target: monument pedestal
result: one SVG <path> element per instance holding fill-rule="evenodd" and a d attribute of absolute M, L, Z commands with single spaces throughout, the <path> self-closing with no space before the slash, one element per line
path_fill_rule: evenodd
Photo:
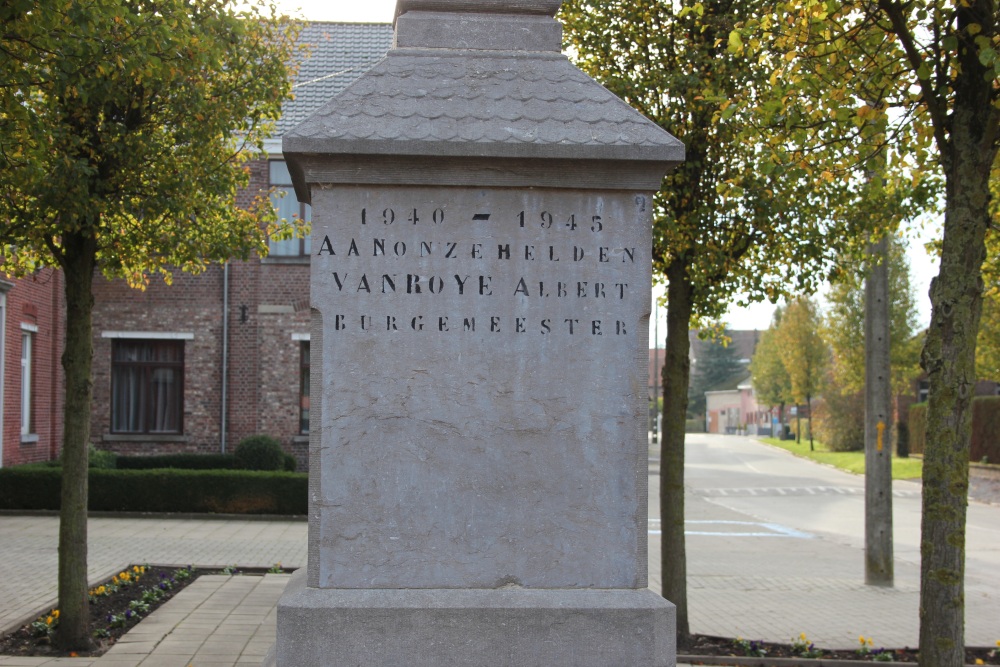
<path fill-rule="evenodd" d="M 665 172 L 683 158 L 683 145 L 577 69 L 561 54 L 556 0 L 398 0 L 395 45 L 387 57 L 282 140 L 298 198 L 312 208 L 309 561 L 279 603 L 276 666 L 670 667 L 675 661 L 675 608 L 647 588 L 647 454 L 646 433 L 653 199 Z"/>
<path fill-rule="evenodd" d="M 596 667 L 644 665 L 663 667 L 675 664 L 674 606 L 648 589 L 624 590 L 553 589 L 541 590 L 506 588 L 491 590 L 451 589 L 324 589 L 307 587 L 305 571 L 301 569 L 291 580 L 279 604 L 278 621 L 277 664 L 332 667 L 361 665 L 507 667 L 530 665 L 573 665 L 577 667 Z"/>

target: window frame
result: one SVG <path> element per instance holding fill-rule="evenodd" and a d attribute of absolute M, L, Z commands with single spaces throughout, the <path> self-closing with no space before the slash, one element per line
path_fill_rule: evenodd
<path fill-rule="evenodd" d="M 22 324 L 21 329 L 22 336 L 21 361 L 20 420 L 20 435 L 22 440 L 36 435 L 37 426 L 35 416 L 36 405 L 35 356 L 37 326 Z"/>
<path fill-rule="evenodd" d="M 311 223 L 311 206 L 297 201 L 290 174 L 285 160 L 268 159 L 268 183 L 273 192 L 270 196 L 271 203 L 280 216 L 280 201 L 292 201 L 298 204 L 298 218 Z M 268 259 L 295 259 L 308 258 L 310 254 L 310 234 L 300 238 L 287 239 L 280 241 L 272 241 L 268 238 Z M 297 247 L 297 253 L 283 252 L 286 246 L 294 243 Z M 276 175 L 275 171 L 276 165 L 282 165 L 281 173 Z M 276 192 L 285 192 L 284 196 L 279 198 Z"/>
<path fill-rule="evenodd" d="M 184 404 L 186 375 L 185 371 L 186 353 L 185 337 L 170 337 L 160 336 L 145 338 L 126 336 L 113 336 L 111 358 L 109 431 L 112 435 L 141 437 L 182 435 L 184 431 Z M 121 420 L 116 417 L 116 392 L 119 373 L 121 369 L 133 369 L 140 372 L 141 394 L 142 403 L 140 420 L 142 424 L 142 430 L 125 430 L 118 428 Z M 171 388 L 173 403 L 173 419 L 176 423 L 176 429 L 164 430 L 154 429 L 155 419 L 154 399 L 157 394 L 155 371 L 167 369 L 177 372 Z M 177 358 L 172 360 L 153 359 L 149 360 L 117 360 L 117 353 L 120 345 L 143 345 L 154 349 L 158 347 L 171 348 L 175 351 Z"/>

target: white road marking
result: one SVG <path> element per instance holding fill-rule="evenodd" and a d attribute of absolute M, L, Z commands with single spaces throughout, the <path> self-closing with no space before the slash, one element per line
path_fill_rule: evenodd
<path fill-rule="evenodd" d="M 813 539 L 815 535 L 775 523 L 723 520 L 688 520 L 684 522 L 686 527 L 685 535 L 740 537 L 779 537 L 803 539 Z M 687 527 L 694 525 L 725 525 L 749 528 L 748 530 L 713 531 L 709 530 L 691 530 Z M 659 519 L 649 519 L 648 535 L 662 535 Z M 766 532 L 759 530 L 763 528 Z"/>

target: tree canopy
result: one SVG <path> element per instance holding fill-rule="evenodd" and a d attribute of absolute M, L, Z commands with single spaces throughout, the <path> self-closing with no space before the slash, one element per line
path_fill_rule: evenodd
<path fill-rule="evenodd" d="M 737 103 L 784 120 L 794 132 L 770 142 L 779 165 L 816 153 L 828 156 L 827 169 L 833 179 L 859 167 L 874 173 L 878 184 L 882 165 L 907 164 L 915 180 L 940 179 L 944 184 L 944 217 L 940 271 L 931 288 L 932 319 L 920 361 L 930 384 L 923 480 L 920 661 L 925 667 L 958 667 L 964 660 L 964 552 L 972 389 L 976 381 L 975 355 L 983 295 L 982 267 L 987 258 L 987 238 L 992 232 L 990 178 L 996 169 L 1000 137 L 1000 13 L 996 0 L 924 0 L 833 3 L 822 0 L 775 1 L 761 14 L 747 19 L 729 38 L 730 49 L 769 61 L 773 80 L 784 101 L 769 107 L 743 94 Z M 858 132 L 844 135 L 836 125 L 843 119 L 854 124 Z M 850 147 L 854 135 L 865 140 L 860 154 Z"/>
<path fill-rule="evenodd" d="M 865 382 L 865 356 L 864 341 L 865 301 L 864 278 L 866 266 L 849 259 L 844 261 L 845 266 L 855 266 L 856 270 L 845 270 L 831 286 L 827 294 L 828 308 L 823 319 L 823 335 L 830 345 L 832 378 L 842 392 L 853 393 L 863 391 Z M 919 375 L 919 349 L 922 339 L 917 330 L 915 301 L 910 283 L 910 275 L 904 245 L 899 236 L 893 236 L 889 241 L 888 271 L 890 303 L 890 361 L 894 393 L 906 393 L 912 380 Z"/>
<path fill-rule="evenodd" d="M 261 225 L 276 222 L 265 196 L 246 209 L 233 206 L 238 191 L 249 183 L 249 174 L 242 166 L 259 151 L 290 90 L 288 71 L 294 38 L 289 25 L 251 11 L 237 13 L 221 0 L 85 0 L 63 4 L 13 0 L 0 8 L 3 56 L 0 60 L 0 215 L 6 222 L 0 230 L 0 245 L 18 250 L 4 253 L 0 270 L 20 276 L 46 265 L 66 266 L 71 238 L 83 237 L 93 244 L 97 268 L 107 276 L 124 278 L 135 287 L 145 284 L 154 272 L 168 276 L 172 268 L 199 271 L 212 262 L 267 251 Z"/>
<path fill-rule="evenodd" d="M 738 17 L 761 15 L 771 4 L 760 0 L 729 0 L 708 3 L 691 0 L 669 3 L 654 0 L 568 0 L 561 5 L 565 46 L 580 67 L 653 121 L 679 138 L 686 145 L 686 161 L 665 178 L 655 201 L 653 237 L 653 272 L 667 283 L 667 345 L 664 372 L 664 409 L 661 463 L 661 499 L 663 594 L 678 608 L 678 639 L 682 643 L 688 638 L 683 521 L 683 445 L 690 370 L 688 328 L 719 318 L 732 302 L 777 301 L 785 294 L 814 291 L 835 269 L 834 259 L 867 225 L 861 217 L 839 215 L 839 210 L 861 200 L 866 192 L 856 180 L 837 178 L 805 160 L 781 161 L 773 156 L 781 143 L 750 138 L 747 130 L 785 132 L 786 119 L 736 100 L 752 99 L 768 110 L 782 108 L 784 91 L 770 79 L 769 61 L 744 57 L 727 47 Z"/>
<path fill-rule="evenodd" d="M 762 405 L 782 407 L 794 401 L 791 391 L 790 379 L 781 357 L 781 342 L 777 333 L 782 321 L 783 309 L 779 307 L 775 309 L 770 328 L 762 332 L 750 366 L 753 388 L 758 401 Z"/>
<path fill-rule="evenodd" d="M 0 272 L 20 277 L 46 265 L 64 270 L 66 312 L 64 429 L 58 577 L 60 620 L 55 639 L 62 649 L 85 649 L 88 645 L 86 509 L 92 350 L 92 282 L 97 272 L 142 288 L 155 273 L 169 280 L 174 267 L 197 273 L 210 263 L 266 251 L 265 233 L 278 223 L 265 194 L 249 207 L 236 207 L 237 193 L 250 182 L 246 161 L 256 155 L 290 91 L 289 68 L 292 58 L 295 29 L 270 11 L 252 7 L 238 12 L 222 0 L 83 0 L 36 3 L 31 0 L 11 0 L 0 7 Z"/>

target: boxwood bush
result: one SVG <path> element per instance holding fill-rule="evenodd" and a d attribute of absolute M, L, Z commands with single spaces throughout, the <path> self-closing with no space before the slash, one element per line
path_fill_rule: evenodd
<path fill-rule="evenodd" d="M 236 467 L 247 470 L 282 470 L 285 465 L 285 454 L 279 442 L 272 437 L 264 435 L 255 435 L 244 439 L 238 445 L 234 453 L 236 461 Z"/>
<path fill-rule="evenodd" d="M 234 470 L 189 470 L 160 468 L 152 470 L 89 469 L 89 511 L 258 514 L 301 515 L 308 513 L 307 475 L 301 473 Z M 59 510 L 61 474 L 60 469 L 29 466 L 0 469 L 0 509 L 19 510 Z"/>

